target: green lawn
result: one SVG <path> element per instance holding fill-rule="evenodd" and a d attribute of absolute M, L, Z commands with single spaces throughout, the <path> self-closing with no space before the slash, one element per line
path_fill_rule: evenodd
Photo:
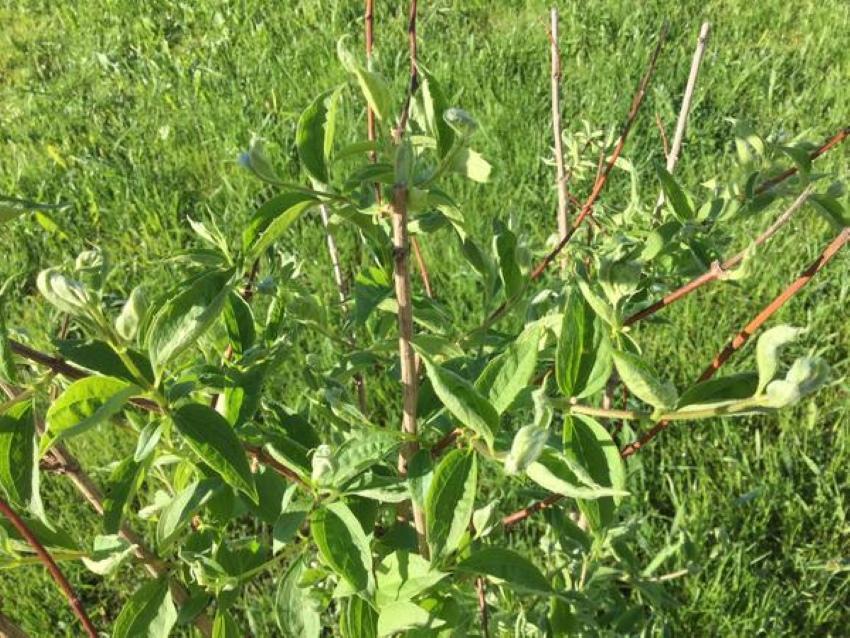
<path fill-rule="evenodd" d="M 346 80 L 335 60 L 335 41 L 348 33 L 360 48 L 362 2 L 353 0 L 140 2 L 0 0 L 0 194 L 71 205 L 47 221 L 28 216 L 4 227 L 0 281 L 15 275 L 12 293 L 0 313 L 43 345 L 51 336 L 48 310 L 35 293 L 35 275 L 47 265 L 69 263 L 86 247 L 98 245 L 119 264 L 110 284 L 119 293 L 142 281 L 160 287 L 175 267 L 164 260 L 191 243 L 186 217 L 213 218 L 233 235 L 268 194 L 235 160 L 254 134 L 265 137 L 281 171 L 298 177 L 293 144 L 296 117 L 316 94 Z M 664 565 L 668 573 L 692 566 L 692 573 L 669 582 L 668 591 L 680 604 L 675 610 L 652 619 L 651 631 L 671 635 L 845 635 L 850 618 L 850 526 L 845 499 L 850 497 L 850 398 L 845 380 L 850 342 L 850 259 L 844 254 L 772 321 L 811 326 L 809 339 L 834 366 L 835 385 L 780 417 L 673 426 L 633 461 L 631 512 L 639 516 L 646 557 L 681 536 L 685 550 Z M 655 114 L 672 133 L 700 22 L 707 18 L 714 26 L 677 175 L 692 187 L 732 166 L 732 118 L 745 119 L 763 134 L 785 131 L 819 141 L 849 123 L 850 13 L 843 2 L 744 1 L 684 2 L 598 0 L 594 2 L 559 2 L 564 63 L 564 127 L 612 127 L 622 121 L 663 19 L 670 20 L 670 38 L 626 152 L 645 186 L 640 198 L 649 207 L 658 192 L 652 162 L 663 157 Z M 476 145 L 497 169 L 488 185 L 459 184 L 456 191 L 475 235 L 487 243 L 492 221 L 513 215 L 524 239 L 540 247 L 554 229 L 547 38 L 547 3 L 528 0 L 422 0 L 419 55 L 456 103 L 473 113 L 482 125 Z M 703 289 L 663 315 L 670 323 L 652 326 L 652 339 L 641 339 L 649 357 L 670 377 L 683 385 L 703 367 L 730 335 L 785 286 L 828 240 L 830 231 L 807 212 L 790 225 L 758 259 L 757 274 L 745 287 L 730 283 Z M 75 623 L 56 588 L 39 567 L 0 574 L 0 607 L 34 636 L 78 635 Z M 401 92 L 406 79 L 405 3 L 378 2 L 377 49 L 381 68 Z M 467 321 L 472 289 L 456 272 L 455 246 L 425 238 L 424 251 L 439 296 L 459 321 Z M 141 574 L 128 567 L 106 582 L 76 566 L 68 569 L 97 620 L 106 627 Z M 309 279 L 321 294 L 333 294 L 319 221 L 307 218 L 283 241 L 304 260 Z M 47 509 L 83 539 L 95 534 L 96 522 L 61 477 L 49 477 L 45 488 Z M 119 435 L 74 446 L 95 472 L 132 444 Z M 256 587 L 242 605 L 256 636 L 275 635 L 267 616 L 273 590 Z M 629 197 L 629 180 L 619 172 L 602 198 L 605 204 L 618 207 Z M 846 173 L 849 145 L 829 153 L 817 166 Z M 346 93 L 345 118 L 362 122 L 365 116 L 355 91 Z M 731 364 L 752 368 L 751 348 Z M 352 255 L 352 243 L 342 236 L 342 255 Z M 581 195 L 587 180 L 572 186 Z"/>

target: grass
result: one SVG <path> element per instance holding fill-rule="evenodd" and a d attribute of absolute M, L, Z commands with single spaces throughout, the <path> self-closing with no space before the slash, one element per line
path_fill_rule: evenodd
<path fill-rule="evenodd" d="M 145 280 L 155 287 L 175 270 L 166 259 L 190 244 L 186 217 L 211 217 L 234 234 L 267 193 L 234 162 L 254 133 L 266 137 L 282 171 L 295 174 L 293 141 L 296 116 L 315 94 L 345 80 L 333 61 L 335 41 L 344 33 L 361 42 L 361 2 L 306 0 L 270 4 L 261 0 L 129 3 L 112 0 L 61 3 L 0 1 L 0 194 L 71 204 L 42 225 L 30 217 L 5 226 L 0 278 L 18 275 L 3 312 L 11 326 L 48 326 L 50 317 L 35 297 L 34 276 L 44 266 L 70 261 L 88 245 L 99 245 L 121 263 L 110 283 L 119 292 Z M 675 425 L 634 460 L 634 510 L 641 512 L 647 557 L 681 534 L 687 550 L 663 566 L 671 572 L 692 564 L 694 573 L 670 582 L 668 591 L 681 603 L 674 612 L 652 619 L 654 631 L 690 635 L 841 635 L 847 630 L 850 526 L 847 521 L 850 404 L 842 383 L 777 419 L 719 421 L 698 427 Z M 607 0 L 595 3 L 561 2 L 565 128 L 612 126 L 621 121 L 662 20 L 670 20 L 670 39 L 627 152 L 649 191 L 639 193 L 647 206 L 656 196 L 651 163 L 661 157 L 660 136 L 652 121 L 656 112 L 671 133 L 700 21 L 709 18 L 714 26 L 677 175 L 693 186 L 731 166 L 731 117 L 749 120 L 761 133 L 785 131 L 819 140 L 848 123 L 850 58 L 845 45 L 850 16 L 837 2 L 634 2 Z M 421 3 L 421 57 L 457 103 L 476 115 L 482 126 L 477 145 L 497 169 L 486 186 L 458 185 L 459 199 L 477 237 L 487 238 L 492 220 L 513 215 L 527 242 L 539 248 L 554 228 L 553 170 L 544 160 L 550 153 L 548 58 L 545 25 L 548 3 L 537 1 L 438 0 Z M 800 218 L 761 257 L 755 287 L 716 284 L 663 314 L 671 322 L 638 333 L 650 357 L 682 386 L 693 377 L 729 335 L 794 277 L 828 239 L 822 224 Z M 844 255 L 773 320 L 811 326 L 811 337 L 842 379 L 848 372 L 850 260 Z M 0 575 L 0 605 L 33 635 L 76 635 L 76 626 L 55 588 L 38 567 Z M 425 258 L 432 268 L 438 294 L 458 321 L 468 321 L 469 283 L 455 274 L 455 247 L 425 238 Z M 380 65 L 400 88 L 404 82 L 404 18 L 402 4 L 381 8 L 376 24 Z M 105 627 L 135 582 L 128 568 L 104 584 L 77 567 L 68 571 Z M 305 261 L 308 278 L 322 295 L 331 291 L 319 222 L 308 219 L 285 240 Z M 61 479 L 49 478 L 45 489 L 48 509 L 81 538 L 91 538 L 96 521 L 73 497 Z M 113 434 L 76 446 L 93 468 L 115 460 Z M 602 200 L 614 206 L 628 199 L 628 180 L 618 174 Z M 271 607 L 270 591 L 256 591 L 242 604 L 261 612 Z M 846 166 L 848 150 L 842 147 L 818 163 L 834 170 Z M 345 116 L 362 122 L 363 111 L 350 91 Z M 738 355 L 732 365 L 751 367 L 751 350 Z M 254 626 L 255 635 L 271 635 L 270 624 Z M 351 255 L 350 244 L 342 237 L 341 253 Z M 36 342 L 50 335 L 31 329 Z"/>

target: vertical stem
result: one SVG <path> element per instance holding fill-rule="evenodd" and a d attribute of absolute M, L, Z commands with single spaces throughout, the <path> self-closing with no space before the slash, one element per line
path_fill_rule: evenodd
<path fill-rule="evenodd" d="M 367 63 L 367 67 L 371 66 L 371 62 L 374 43 L 374 0 L 366 0 L 364 20 L 365 24 L 365 51 Z M 373 142 L 377 140 L 375 116 L 374 112 L 367 104 L 367 136 L 368 140 Z M 380 184 L 375 183 L 376 199 L 380 205 Z M 374 164 L 377 160 L 377 153 L 374 149 L 370 154 L 370 159 Z"/>
<path fill-rule="evenodd" d="M 398 309 L 399 339 L 399 348 L 403 402 L 402 431 L 412 438 L 416 438 L 417 430 L 416 415 L 417 393 L 417 381 L 415 355 L 412 344 L 413 329 L 412 299 L 409 266 L 409 242 L 407 224 L 407 187 L 403 184 L 398 184 L 394 187 L 391 216 L 393 234 L 394 280 Z M 425 528 L 423 511 L 416 503 L 412 503 L 414 522 L 421 552 L 427 559 L 427 546 L 425 542 Z M 419 449 L 418 443 L 414 440 L 405 443 L 400 453 L 398 465 L 400 474 L 406 475 L 408 461 Z"/>
<path fill-rule="evenodd" d="M 489 614 L 486 599 L 486 582 L 484 578 L 479 576 L 476 580 L 476 589 L 478 602 L 479 612 L 481 620 L 482 635 L 485 638 L 489 638 L 490 634 L 489 629 Z"/>
<path fill-rule="evenodd" d="M 27 634 L 10 619 L 0 612 L 0 638 L 30 638 Z"/>
<path fill-rule="evenodd" d="M 562 74 L 559 47 L 559 18 L 557 8 L 552 7 L 551 12 L 550 39 L 551 55 L 551 100 L 554 152 L 556 167 L 556 181 L 558 201 L 557 216 L 559 239 L 563 240 L 567 235 L 569 228 L 567 214 L 568 201 L 567 180 L 563 152 L 561 111 L 560 104 L 560 85 Z"/>
<path fill-rule="evenodd" d="M 348 287 L 343 274 L 340 262 L 339 251 L 332 233 L 329 227 L 329 212 L 326 204 L 321 204 L 320 209 L 321 220 L 325 229 L 327 246 L 332 265 L 335 282 L 337 286 L 339 298 L 341 303 L 345 302 L 348 296 Z M 365 380 L 360 372 L 354 374 L 353 380 L 357 394 L 358 402 L 358 406 L 362 414 L 366 415 L 367 409 L 367 398 Z M 354 342 L 355 336 L 352 332 L 351 338 Z"/>
<path fill-rule="evenodd" d="M 692 59 L 692 63 L 675 130 L 669 153 L 667 155 L 666 167 L 667 171 L 672 173 L 678 161 L 689 114 L 691 108 L 695 87 L 701 64 L 705 51 L 710 31 L 710 22 L 704 22 L 701 27 L 696 48 Z M 660 209 L 664 202 L 664 195 L 661 191 L 657 200 L 654 215 L 657 216 Z"/>
<path fill-rule="evenodd" d="M 11 523 L 32 548 L 40 560 L 47 568 L 50 574 L 65 595 L 73 612 L 80 621 L 88 635 L 92 638 L 97 638 L 97 631 L 89 618 L 83 605 L 73 588 L 49 553 L 26 524 L 4 500 L 0 499 L 0 511 Z"/>

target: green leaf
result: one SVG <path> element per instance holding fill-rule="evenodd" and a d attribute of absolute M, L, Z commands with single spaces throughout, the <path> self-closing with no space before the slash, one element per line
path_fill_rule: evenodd
<path fill-rule="evenodd" d="M 4 317 L 0 314 L 0 380 L 13 384 L 17 382 L 17 375 L 13 355 L 8 337 L 8 333 L 5 324 Z M 0 296 L 0 305 L 3 301 L 2 296 Z"/>
<path fill-rule="evenodd" d="M 148 306 L 147 298 L 142 287 L 136 287 L 131 292 L 120 313 L 115 322 L 116 330 L 123 340 L 131 343 L 136 337 L 140 326 L 144 321 Z"/>
<path fill-rule="evenodd" d="M 426 534 L 432 560 L 436 560 L 456 550 L 467 528 L 473 512 L 477 482 L 477 456 L 473 453 L 454 449 L 440 462 L 435 471 L 425 501 Z"/>
<path fill-rule="evenodd" d="M 292 540 L 306 518 L 308 512 L 305 510 L 295 510 L 283 512 L 275 523 L 272 531 L 273 545 L 272 551 L 275 555 Z"/>
<path fill-rule="evenodd" d="M 60 210 L 68 207 L 66 204 L 51 205 L 38 203 L 26 200 L 8 197 L 4 196 L 0 196 L 0 224 L 10 221 L 23 214 L 30 211 Z"/>
<path fill-rule="evenodd" d="M 543 327 L 539 324 L 533 324 L 522 332 L 501 354 L 490 361 L 476 380 L 475 388 L 478 392 L 486 395 L 498 414 L 503 414 L 511 405 L 517 397 L 529 384 L 536 370 L 540 340 L 543 333 Z"/>
<path fill-rule="evenodd" d="M 786 325 L 780 325 L 768 329 L 759 337 L 756 348 L 756 356 L 759 380 L 755 394 L 760 394 L 775 377 L 779 366 L 779 352 L 782 347 L 793 341 L 806 332 L 806 328 L 798 328 Z"/>
<path fill-rule="evenodd" d="M 161 370 L 164 365 L 195 343 L 216 319 L 222 310 L 231 290 L 228 284 L 233 274 L 232 270 L 222 271 L 211 271 L 191 280 L 173 297 L 166 302 L 155 315 L 148 331 L 146 342 L 152 364 L 156 370 Z"/>
<path fill-rule="evenodd" d="M 242 638 L 243 635 L 235 621 L 228 611 L 219 608 L 216 614 L 213 626 L 212 638 Z"/>
<path fill-rule="evenodd" d="M 338 41 L 337 50 L 338 56 L 344 68 L 350 73 L 354 75 L 369 106 L 373 111 L 377 119 L 382 121 L 390 118 L 392 101 L 389 88 L 385 80 L 378 73 L 367 70 L 360 65 L 349 51 L 345 48 L 345 37 Z"/>
<path fill-rule="evenodd" d="M 333 484 L 340 488 L 352 479 L 374 465 L 381 462 L 401 444 L 401 438 L 397 433 L 386 430 L 370 428 L 356 433 L 339 447 L 334 456 L 335 471 L 332 480 Z"/>
<path fill-rule="evenodd" d="M 436 617 L 418 605 L 411 602 L 396 602 L 381 608 L 377 628 L 379 637 L 395 635 L 400 632 L 417 628 L 426 628 L 433 630 L 445 625 L 445 621 Z"/>
<path fill-rule="evenodd" d="M 306 211 L 315 206 L 318 202 L 314 199 L 309 199 L 295 204 L 274 218 L 256 238 L 250 247 L 248 255 L 249 262 L 258 258 L 276 241 L 284 234 L 289 227 L 303 215 Z"/>
<path fill-rule="evenodd" d="M 209 501 L 220 484 L 217 479 L 212 478 L 193 482 L 173 497 L 169 503 L 162 509 L 157 526 L 156 534 L 158 549 L 163 550 L 168 548 L 185 528 L 194 514 Z"/>
<path fill-rule="evenodd" d="M 242 233 L 242 242 L 243 250 L 247 252 L 256 239 L 258 235 L 268 228 L 269 224 L 286 211 L 306 202 L 316 202 L 315 198 L 311 195 L 295 191 L 297 192 L 285 192 L 275 196 L 263 204 L 253 215 Z"/>
<path fill-rule="evenodd" d="M 315 512 L 311 518 L 311 533 L 322 557 L 333 570 L 343 578 L 358 592 L 374 591 L 374 579 L 372 573 L 372 557 L 368 540 L 358 520 L 347 506 L 341 502 L 334 502 Z"/>
<path fill-rule="evenodd" d="M 61 311 L 74 316 L 87 315 L 97 306 L 96 301 L 92 295 L 81 282 L 68 278 L 56 268 L 49 268 L 40 272 L 36 281 L 38 290 L 47 301 Z"/>
<path fill-rule="evenodd" d="M 457 565 L 457 571 L 461 572 L 488 576 L 506 583 L 513 589 L 539 594 L 552 594 L 552 589 L 548 581 L 537 567 L 526 558 L 514 551 L 498 547 L 485 547 L 473 553 Z"/>
<path fill-rule="evenodd" d="M 565 418 L 563 433 L 564 456 L 585 469 L 594 482 L 603 487 L 611 488 L 619 492 L 625 492 L 626 484 L 626 475 L 625 466 L 616 444 L 603 426 L 593 419 L 582 415 L 572 415 Z M 615 514 L 615 504 L 619 502 L 620 497 L 594 499 L 590 501 L 584 500 L 579 501 L 580 508 L 587 518 L 593 530 L 597 531 L 613 522 Z"/>
<path fill-rule="evenodd" d="M 421 86 L 418 95 L 422 101 L 427 130 L 436 138 L 438 154 L 441 158 L 446 156 L 453 146 L 455 139 L 455 132 L 446 122 L 443 116 L 448 107 L 448 103 L 440 85 L 430 73 L 420 65 Z"/>
<path fill-rule="evenodd" d="M 136 461 L 132 455 L 119 463 L 112 471 L 107 484 L 103 507 L 103 527 L 105 534 L 116 534 L 119 530 L 125 507 L 133 498 L 143 478 L 142 468 L 143 464 Z"/>
<path fill-rule="evenodd" d="M 133 546 L 126 540 L 117 535 L 109 535 L 105 536 L 95 536 L 92 553 L 87 557 L 83 557 L 82 561 L 89 570 L 99 575 L 104 576 L 112 574 L 133 552 Z"/>
<path fill-rule="evenodd" d="M 755 394 L 758 386 L 758 376 L 753 373 L 741 373 L 712 379 L 696 384 L 681 394 L 676 408 L 680 409 L 690 405 L 716 403 L 733 400 L 747 399 Z"/>
<path fill-rule="evenodd" d="M 593 481 L 589 474 L 569 458 L 561 455 L 551 449 L 546 449 L 539 457 L 537 461 L 529 465 L 526 471 L 527 476 L 536 483 L 548 490 L 570 498 L 590 500 L 614 496 L 623 496 L 625 492 L 608 487 L 604 487 Z"/>
<path fill-rule="evenodd" d="M 310 177 L 322 184 L 327 184 L 329 180 L 327 162 L 329 143 L 328 137 L 333 138 L 333 126 L 329 125 L 328 118 L 329 114 L 328 103 L 332 96 L 338 96 L 338 92 L 327 91 L 316 98 L 303 112 L 298 121 L 296 129 L 296 148 L 301 162 Z"/>
<path fill-rule="evenodd" d="M 665 408 L 672 408 L 678 402 L 678 394 L 672 383 L 660 381 L 645 362 L 639 357 L 631 353 L 614 350 L 612 354 L 618 373 L 630 392 L 643 401 L 658 409 Z"/>
<path fill-rule="evenodd" d="M 77 435 L 108 419 L 121 411 L 128 400 L 142 391 L 136 386 L 116 377 L 92 376 L 80 379 L 72 383 L 53 403 L 47 411 L 46 420 L 48 435 L 42 443 L 42 449 L 60 437 L 65 438 Z"/>
<path fill-rule="evenodd" d="M 377 631 L 378 615 L 371 605 L 358 596 L 352 596 L 346 600 L 340 614 L 339 627 L 342 638 L 377 638 Z"/>
<path fill-rule="evenodd" d="M 674 212 L 680 221 L 684 221 L 694 219 L 695 215 L 692 203 L 688 196 L 670 172 L 662 164 L 656 164 L 656 169 L 666 200 L 671 206 Z"/>
<path fill-rule="evenodd" d="M 522 472 L 537 460 L 543 451 L 549 436 L 549 432 L 547 428 L 536 425 L 526 425 L 519 429 L 512 442 L 511 449 L 505 460 L 504 467 L 507 474 L 512 475 Z"/>
<path fill-rule="evenodd" d="M 454 157 L 452 161 L 451 169 L 473 181 L 480 183 L 486 183 L 489 179 L 493 167 L 477 152 L 469 148 L 461 148 Z"/>
<path fill-rule="evenodd" d="M 0 486 L 12 503 L 23 507 L 28 506 L 32 499 L 37 496 L 38 482 L 37 467 L 36 432 L 32 401 L 23 401 L 14 405 L 0 415 Z"/>
<path fill-rule="evenodd" d="M 243 354 L 253 346 L 256 340 L 256 330 L 253 312 L 250 306 L 239 293 L 232 291 L 223 312 L 223 318 L 229 341 L 235 354 Z"/>
<path fill-rule="evenodd" d="M 100 340 L 57 340 L 56 345 L 63 358 L 91 372 L 105 376 L 117 377 L 132 382 L 136 381 L 135 377 L 110 345 Z M 140 373 L 149 383 L 153 383 L 154 377 L 150 362 L 144 354 L 129 348 L 126 353 Z"/>
<path fill-rule="evenodd" d="M 503 226 L 500 231 L 494 238 L 495 252 L 497 256 L 501 279 L 504 287 L 506 296 L 510 299 L 517 295 L 524 286 L 525 281 L 517 262 L 517 239 L 515 234 Z"/>
<path fill-rule="evenodd" d="M 577 383 L 586 341 L 585 331 L 592 331 L 592 317 L 588 317 L 587 306 L 584 298 L 570 287 L 567 291 L 559 340 L 557 345 L 555 370 L 556 382 L 562 393 L 568 398 L 574 396 L 578 387 Z"/>
<path fill-rule="evenodd" d="M 432 568 L 431 564 L 420 555 L 399 550 L 387 556 L 376 570 L 377 587 L 376 602 L 381 607 L 394 602 L 411 600 L 422 594 L 445 578 L 448 574 Z"/>
<path fill-rule="evenodd" d="M 826 362 L 818 357 L 801 357 L 794 362 L 786 375 L 786 379 L 779 379 L 771 382 L 766 389 L 766 394 L 768 401 L 767 406 L 774 408 L 782 408 L 797 402 L 803 397 L 817 390 L 828 382 L 830 375 L 830 369 Z"/>
<path fill-rule="evenodd" d="M 210 407 L 200 404 L 186 404 L 173 413 L 173 422 L 195 454 L 222 477 L 224 481 L 249 497 L 254 503 L 258 503 L 258 495 L 246 456 L 240 441 L 231 427 L 223 417 Z"/>
<path fill-rule="evenodd" d="M 321 625 L 320 616 L 314 604 L 306 591 L 298 586 L 306 569 L 306 557 L 302 555 L 295 560 L 285 575 L 280 581 L 275 598 L 275 612 L 278 628 L 282 633 L 280 638 L 319 638 L 321 631 Z"/>
<path fill-rule="evenodd" d="M 166 638 L 175 624 L 177 617 L 177 613 L 171 597 L 167 578 L 162 578 L 147 583 L 135 592 L 129 601 L 125 604 L 116 620 L 113 632 L 113 638 Z"/>
<path fill-rule="evenodd" d="M 850 226 L 850 210 L 836 198 L 823 194 L 811 194 L 808 200 L 814 207 L 816 211 L 824 217 L 834 228 L 841 229 Z"/>
<path fill-rule="evenodd" d="M 490 402 L 485 398 L 465 379 L 455 373 L 432 362 L 424 353 L 420 352 L 421 359 L 425 365 L 427 374 L 435 393 L 446 408 L 462 425 L 469 428 L 484 439 L 488 446 L 492 449 L 494 433 L 499 428 L 499 414 Z"/>

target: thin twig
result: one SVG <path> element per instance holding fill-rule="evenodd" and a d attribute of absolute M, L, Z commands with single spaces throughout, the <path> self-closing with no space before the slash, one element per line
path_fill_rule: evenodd
<path fill-rule="evenodd" d="M 739 265 L 747 256 L 748 251 L 766 242 L 802 208 L 813 191 L 812 187 L 808 187 L 797 198 L 768 228 L 755 239 L 749 247 L 720 264 L 715 263 L 709 270 L 672 292 L 643 309 L 633 314 L 624 320 L 624 325 L 629 326 L 652 315 L 710 282 L 719 279 L 724 273 Z"/>
<path fill-rule="evenodd" d="M 835 255 L 850 239 L 850 228 L 844 228 L 824 250 L 802 273 L 799 277 L 772 301 L 759 312 L 717 355 L 699 377 L 698 382 L 706 381 L 712 377 L 716 372 L 736 351 L 740 349 L 757 330 L 777 311 L 790 299 L 796 294 L 821 270 L 827 265 Z M 668 427 L 670 421 L 662 420 L 640 438 L 621 450 L 621 456 L 625 459 L 637 452 L 662 431 Z"/>
<path fill-rule="evenodd" d="M 666 160 L 669 156 L 670 149 L 665 129 L 658 113 L 656 111 L 655 116 L 655 122 L 658 129 L 662 144 L 662 149 Z"/>
<path fill-rule="evenodd" d="M 699 34 L 696 48 L 693 55 L 691 67 L 672 142 L 669 153 L 667 153 L 666 170 L 672 174 L 678 161 L 690 111 L 697 79 L 710 32 L 710 22 L 703 22 Z M 664 202 L 664 195 L 663 190 L 659 195 L 655 205 L 654 216 L 657 216 Z"/>
<path fill-rule="evenodd" d="M 366 0 L 364 20 L 365 26 L 365 49 L 367 66 L 371 66 L 372 55 L 374 42 L 374 0 Z M 375 114 L 371 107 L 367 105 L 367 139 L 372 142 L 377 141 Z M 375 183 L 376 201 L 380 205 L 381 192 L 379 183 Z M 373 164 L 377 162 L 377 150 L 373 149 L 370 153 L 370 158 Z"/>
<path fill-rule="evenodd" d="M 550 17 L 550 30 L 549 34 L 551 63 L 551 101 L 554 154 L 556 166 L 556 183 L 558 200 L 557 219 L 559 239 L 564 240 L 569 228 L 567 214 L 568 204 L 567 176 L 564 162 L 560 97 L 560 88 L 562 73 L 559 46 L 559 20 L 557 8 L 552 7 Z"/>
<path fill-rule="evenodd" d="M 479 612 L 481 620 L 482 635 L 485 638 L 489 638 L 489 617 L 488 608 L 486 600 L 486 582 L 483 576 L 476 577 L 476 591 L 477 595 Z"/>
<path fill-rule="evenodd" d="M 87 614 L 82 602 L 65 576 L 50 554 L 23 520 L 9 505 L 6 501 L 0 498 L 0 512 L 12 524 L 31 547 L 64 594 L 74 614 L 80 621 L 90 638 L 97 638 L 97 631 Z"/>

